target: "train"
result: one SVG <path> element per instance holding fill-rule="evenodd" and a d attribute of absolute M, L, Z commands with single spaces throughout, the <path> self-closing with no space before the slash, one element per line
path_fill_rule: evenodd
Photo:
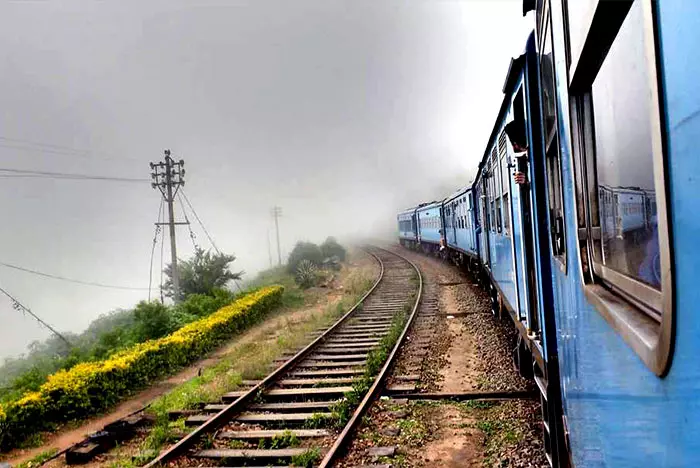
<path fill-rule="evenodd" d="M 503 99 L 473 182 L 440 199 L 415 206 L 398 213 L 398 240 L 403 246 L 449 259 L 476 275 L 490 294 L 493 314 L 512 321 L 519 333 L 512 356 L 522 376 L 534 379 L 541 398 L 544 449 L 551 467 L 688 467 L 700 465 L 700 325 L 699 251 L 700 221 L 695 203 L 700 191 L 700 159 L 696 145 L 700 137 L 700 60 L 692 60 L 700 46 L 700 2 L 677 0 L 523 0 L 523 14 L 531 12 L 535 23 L 521 55 L 511 59 L 502 89 Z"/>

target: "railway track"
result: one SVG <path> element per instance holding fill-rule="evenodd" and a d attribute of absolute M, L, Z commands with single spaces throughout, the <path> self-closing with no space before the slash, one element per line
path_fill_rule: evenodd
<path fill-rule="evenodd" d="M 362 416 L 382 389 L 386 377 L 418 309 L 423 286 L 422 277 L 413 263 L 394 252 L 373 247 L 367 250 L 381 265 L 380 276 L 368 293 L 347 313 L 306 347 L 248 390 L 228 393 L 221 401 L 203 406 L 199 414 L 191 415 L 185 423 L 198 426 L 191 433 L 149 463 L 146 468 L 173 463 L 179 466 L 282 466 L 294 465 L 330 467 L 346 445 Z M 384 358 L 384 363 L 377 363 L 377 358 Z M 395 339 L 393 347 L 386 346 Z M 379 372 L 367 371 L 373 368 Z"/>

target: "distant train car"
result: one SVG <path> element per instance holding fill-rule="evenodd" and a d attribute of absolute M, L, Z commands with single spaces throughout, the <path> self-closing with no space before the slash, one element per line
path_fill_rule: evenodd
<path fill-rule="evenodd" d="M 475 208 L 471 187 L 464 188 L 449 196 L 443 202 L 443 214 L 445 229 L 445 240 L 449 254 L 457 263 L 469 266 L 473 265 L 478 258 L 478 248 L 475 230 L 475 216 L 474 212 Z"/>
<path fill-rule="evenodd" d="M 418 228 L 418 243 L 423 251 L 430 252 L 439 252 L 443 238 L 442 205 L 441 201 L 435 201 L 418 206 L 416 210 L 416 217 Z"/>
<path fill-rule="evenodd" d="M 397 218 L 399 239 L 401 244 L 406 247 L 412 248 L 416 246 L 418 241 L 418 237 L 416 212 L 416 208 L 411 208 L 398 214 Z"/>

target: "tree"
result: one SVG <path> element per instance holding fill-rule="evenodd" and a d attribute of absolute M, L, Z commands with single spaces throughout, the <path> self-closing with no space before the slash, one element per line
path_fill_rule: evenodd
<path fill-rule="evenodd" d="M 324 258 L 329 258 L 335 256 L 341 261 L 344 261 L 346 256 L 346 251 L 344 247 L 338 243 L 334 237 L 329 237 L 321 244 L 320 248 L 322 252 Z"/>
<path fill-rule="evenodd" d="M 173 327 L 172 326 L 171 317 L 167 306 L 157 301 L 140 301 L 134 310 L 136 341 L 141 342 L 151 339 L 159 338 L 171 332 Z"/>
<path fill-rule="evenodd" d="M 166 296 L 182 301 L 190 294 L 199 294 L 212 295 L 215 289 L 223 289 L 229 281 L 241 279 L 243 272 L 230 272 L 229 265 L 235 260 L 235 256 L 222 253 L 213 254 L 208 250 L 197 248 L 192 258 L 178 263 L 178 267 L 180 279 L 180 291 L 176 299 L 172 279 L 172 264 L 167 265 L 164 271 L 168 278 L 164 286 Z"/>
<path fill-rule="evenodd" d="M 320 248 L 315 243 L 299 241 L 295 246 L 288 258 L 288 271 L 292 274 L 296 274 L 298 269 L 299 263 L 303 260 L 307 260 L 316 266 L 320 266 L 322 263 L 324 258 Z"/>

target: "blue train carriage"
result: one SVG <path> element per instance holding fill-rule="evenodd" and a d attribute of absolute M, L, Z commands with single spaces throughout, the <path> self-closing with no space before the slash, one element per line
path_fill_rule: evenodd
<path fill-rule="evenodd" d="M 455 263 L 470 270 L 476 269 L 479 264 L 479 253 L 476 235 L 475 212 L 476 207 L 471 187 L 466 187 L 447 197 L 443 202 L 443 221 L 445 228 L 445 242 L 448 248 L 448 254 Z"/>
<path fill-rule="evenodd" d="M 437 253 L 441 251 L 443 239 L 442 206 L 442 201 L 435 201 L 419 205 L 416 210 L 416 218 L 418 229 L 418 242 L 420 249 L 426 253 Z"/>
<path fill-rule="evenodd" d="M 542 104 L 541 132 L 531 130 L 531 136 L 539 134 L 532 171 L 535 183 L 544 179 L 545 189 L 534 187 L 540 206 L 547 207 L 545 220 L 551 235 L 541 258 L 542 278 L 548 278 L 553 302 L 545 307 L 555 311 L 555 318 L 548 317 L 543 339 L 557 344 L 561 388 L 563 437 L 551 439 L 554 466 L 605 467 L 681 467 L 700 466 L 700 329 L 697 240 L 700 236 L 700 219 L 697 215 L 700 163 L 696 148 L 700 129 L 700 60 L 691 60 L 700 46 L 700 2 L 636 1 L 593 1 L 526 1 L 524 10 L 534 9 L 536 13 Z M 638 215 L 640 199 L 643 203 L 643 218 Z M 551 294 L 542 287 L 545 300 Z"/>
<path fill-rule="evenodd" d="M 418 237 L 416 212 L 416 208 L 412 208 L 401 212 L 397 215 L 398 233 L 399 242 L 402 246 L 410 248 L 415 248 L 418 241 Z"/>
<path fill-rule="evenodd" d="M 555 334 L 551 264 L 549 260 L 549 247 L 551 241 L 560 249 L 559 236 L 564 227 L 563 219 L 553 218 L 552 228 L 548 223 L 544 172 L 536 170 L 544 159 L 545 145 L 543 134 L 539 86 L 539 67 L 535 33 L 528 38 L 524 54 L 512 60 L 503 86 L 504 98 L 496 121 L 479 167 L 473 189 L 479 200 L 479 235 L 480 253 L 491 296 L 494 315 L 510 315 L 519 332 L 519 339 L 514 351 L 514 358 L 522 376 L 533 377 L 541 394 L 544 441 L 544 447 L 548 458 L 554 465 L 565 450 L 558 445 L 564 438 L 559 370 Z"/>

